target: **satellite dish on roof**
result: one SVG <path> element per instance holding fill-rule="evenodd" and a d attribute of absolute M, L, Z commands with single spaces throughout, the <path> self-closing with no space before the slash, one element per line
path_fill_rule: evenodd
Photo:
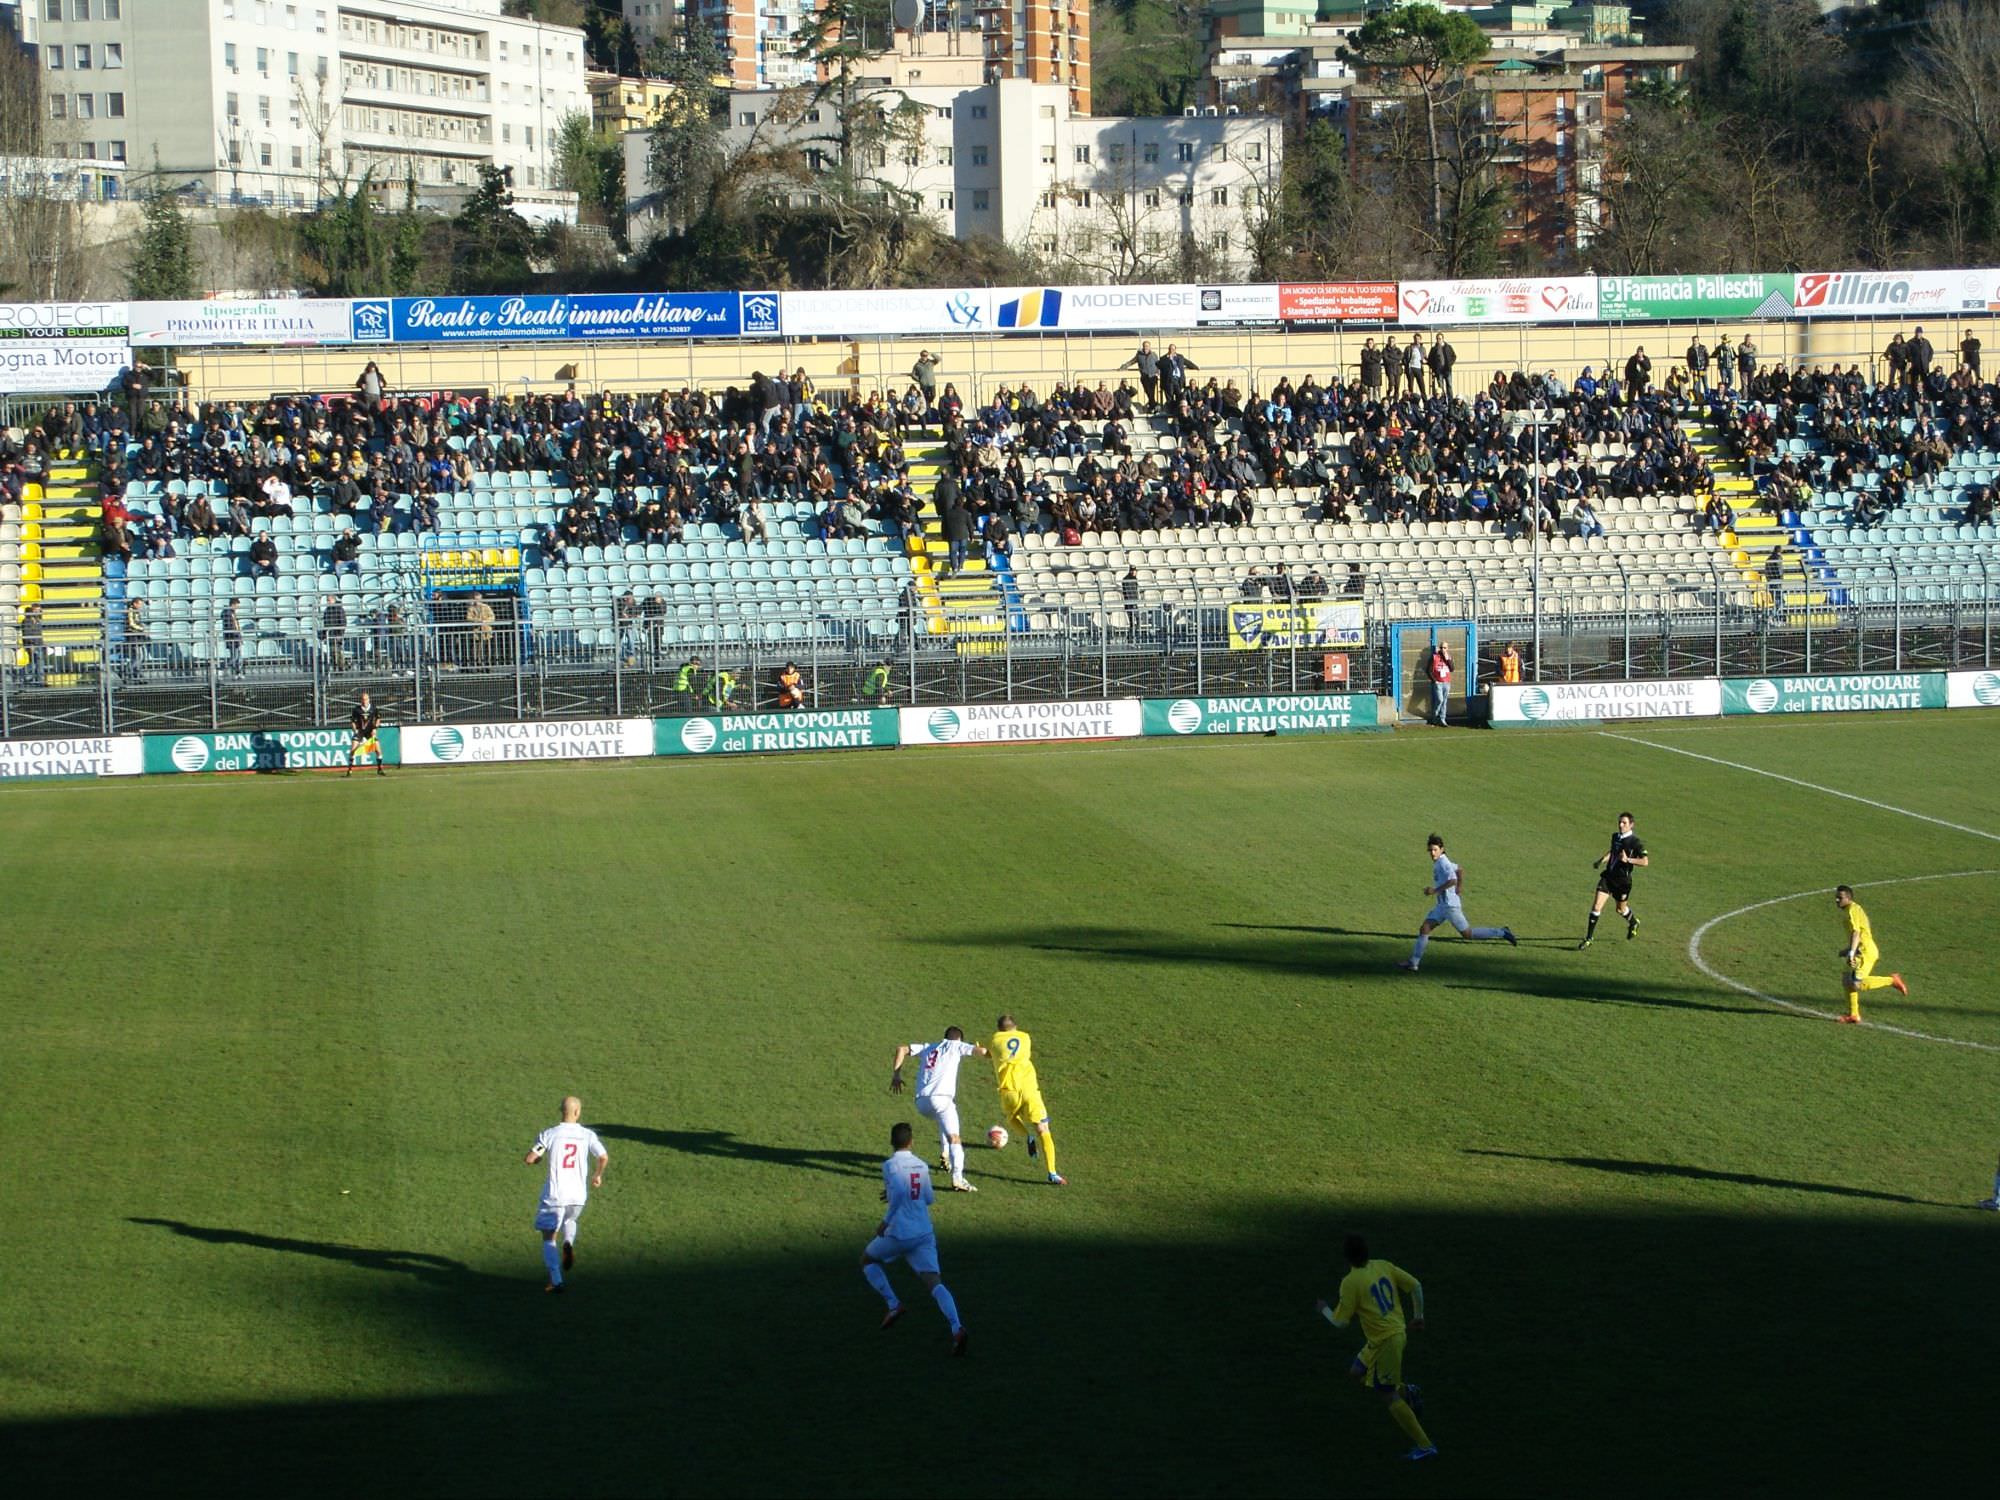
<path fill-rule="evenodd" d="M 922 17 L 924 8 L 924 0 L 892 0 L 892 19 L 894 28 L 905 31 L 915 31 Z"/>

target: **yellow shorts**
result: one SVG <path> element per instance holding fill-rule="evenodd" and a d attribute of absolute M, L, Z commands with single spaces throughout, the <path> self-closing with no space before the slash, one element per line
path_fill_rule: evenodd
<path fill-rule="evenodd" d="M 1370 1342 L 1355 1356 L 1354 1365 L 1362 1374 L 1364 1382 L 1370 1389 L 1402 1389 L 1402 1365 L 1407 1335 L 1398 1333 L 1378 1342 Z"/>
<path fill-rule="evenodd" d="M 1880 959 L 1879 947 L 1865 947 L 1857 954 L 1850 971 L 1853 982 L 1857 984 L 1871 976 Z"/>
<path fill-rule="evenodd" d="M 1024 1133 L 1048 1118 L 1048 1111 L 1038 1088 L 1032 1087 L 1021 1091 L 1001 1091 L 1000 1098 L 1004 1120 L 1017 1134 Z"/>

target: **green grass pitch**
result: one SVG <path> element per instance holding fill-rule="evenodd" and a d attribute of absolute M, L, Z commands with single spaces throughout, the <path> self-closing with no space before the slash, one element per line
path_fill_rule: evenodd
<path fill-rule="evenodd" d="M 867 755 L 13 787 L 0 790 L 0 1046 L 9 1090 L 0 1448 L 15 1485 L 279 1493 L 1163 1495 L 1867 1492 L 1980 1474 L 2000 1321 L 1996 1216 L 1978 1213 L 2000 1144 L 1993 920 L 2000 891 L 2000 716 L 1936 714 L 1621 729 L 1649 745 L 1582 730 L 948 750 Z M 972 1333 L 962 1362 L 924 1298 L 889 1333 L 855 1262 L 876 1218 L 894 1047 L 957 1022 L 979 1040 L 1004 1006 L 1032 1030 L 1070 1188 L 1048 1189 L 1020 1149 L 967 1148 L 978 1196 L 941 1198 L 942 1266 Z M 1864 889 L 1886 959 L 1915 992 L 1871 996 L 1871 1017 L 1951 1042 L 1832 1025 L 1723 985 L 1690 962 L 1689 939 L 1711 917 L 1846 880 Z M 1441 1460 L 1403 1465 L 1401 1433 L 1344 1375 L 1357 1339 L 1314 1318 L 1350 1227 L 1424 1279 L 1433 1317 L 1408 1350 Z M 1840 935 L 1829 896 L 1764 904 L 1709 928 L 1700 957 L 1763 996 L 1834 1010 Z M 525 1148 L 573 1089 L 614 1157 L 584 1219 L 570 1295 L 544 1297 Z M 1418 978 L 1394 970 L 1426 905 L 1424 835 L 1436 828 L 1465 867 L 1471 920 L 1514 926 L 1521 948 L 1436 941 Z M 1575 952 L 1599 851 L 1626 806 L 1656 858 L 1638 877 L 1639 941 L 1608 920 L 1590 952 Z M 990 1069 L 973 1059 L 960 1095 L 970 1141 L 996 1116 Z"/>

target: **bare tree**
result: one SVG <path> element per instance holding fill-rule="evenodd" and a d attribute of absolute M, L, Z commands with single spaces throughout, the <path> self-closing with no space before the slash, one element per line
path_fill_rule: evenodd
<path fill-rule="evenodd" d="M 1989 240 L 2000 233 L 2000 0 L 1942 0 L 1928 10 L 1916 45 L 1911 52 L 1906 87 L 1912 108 L 1941 122 L 1953 136 L 1958 174 L 1970 206 L 1976 233 Z"/>
<path fill-rule="evenodd" d="M 83 217 L 67 134 L 48 112 L 34 63 L 9 36 L 0 36 L 0 156 L 10 168 L 10 180 L 0 183 L 0 295 L 19 300 L 55 301 L 76 299 L 85 292 L 93 266 L 82 252 Z"/>

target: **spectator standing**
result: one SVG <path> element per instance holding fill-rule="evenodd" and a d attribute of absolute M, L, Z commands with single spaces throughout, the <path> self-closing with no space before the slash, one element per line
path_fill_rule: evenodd
<path fill-rule="evenodd" d="M 466 610 L 465 619 L 471 631 L 471 643 L 474 664 L 484 667 L 490 661 L 495 634 L 496 615 L 492 607 L 481 594 L 474 594 Z"/>
<path fill-rule="evenodd" d="M 1907 366 L 1909 383 L 1913 389 L 1921 389 L 1927 382 L 1934 359 L 1934 349 L 1920 325 L 1906 345 Z"/>
<path fill-rule="evenodd" d="M 1407 388 L 1411 395 L 1421 399 L 1426 393 L 1426 380 L 1428 369 L 1427 354 L 1420 334 L 1413 334 L 1404 352 L 1404 375 Z"/>
<path fill-rule="evenodd" d="M 1741 340 L 1737 348 L 1736 355 L 1737 367 L 1741 385 L 1747 390 L 1757 371 L 1758 351 L 1754 342 L 1747 332 Z"/>
<path fill-rule="evenodd" d="M 1523 660 L 1516 643 L 1510 642 L 1503 648 L 1498 660 L 1500 682 L 1504 685 L 1519 685 L 1523 679 Z"/>
<path fill-rule="evenodd" d="M 1176 404 L 1186 388 L 1188 372 L 1201 368 L 1190 359 L 1179 353 L 1176 346 L 1170 343 L 1160 362 L 1160 376 L 1163 393 L 1169 405 Z"/>
<path fill-rule="evenodd" d="M 972 527 L 970 515 L 959 497 L 955 492 L 942 510 L 942 523 L 948 551 L 947 560 L 947 572 L 957 574 L 964 566 L 971 537 Z"/>
<path fill-rule="evenodd" d="M 1685 362 L 1692 390 L 1697 397 L 1705 398 L 1708 393 L 1709 384 L 1710 352 L 1696 332 L 1685 352 Z"/>
<path fill-rule="evenodd" d="M 701 676 L 702 661 L 698 653 L 692 655 L 681 665 L 676 674 L 674 688 L 683 708 L 691 712 L 698 711 L 702 705 Z"/>
<path fill-rule="evenodd" d="M 1629 401 L 1636 402 L 1644 397 L 1651 377 L 1652 361 L 1646 354 L 1642 346 L 1638 346 L 1625 363 L 1625 382 Z"/>
<path fill-rule="evenodd" d="M 1908 355 L 1907 342 L 1899 329 L 1892 337 L 1884 351 L 1884 358 L 1889 374 L 1888 383 L 1893 386 L 1901 386 L 1907 382 Z"/>
<path fill-rule="evenodd" d="M 1428 663 L 1427 672 L 1431 685 L 1432 703 L 1429 723 L 1444 728 L 1448 722 L 1448 707 L 1453 667 L 1446 644 L 1440 640 L 1435 646 Z"/>
<path fill-rule="evenodd" d="M 1399 399 L 1404 366 L 1402 349 L 1396 342 L 1394 336 L 1390 335 L 1386 338 L 1382 351 L 1382 355 L 1387 386 L 1387 398 L 1392 402 Z"/>
<path fill-rule="evenodd" d="M 221 618 L 221 635 L 224 652 L 230 674 L 240 679 L 244 674 L 243 659 L 243 638 L 237 602 L 232 598 L 225 603 Z"/>
<path fill-rule="evenodd" d="M 1128 566 L 1128 570 L 1121 581 L 1121 590 L 1129 631 L 1136 636 L 1138 630 L 1139 618 L 1140 585 L 1135 566 Z"/>
<path fill-rule="evenodd" d="M 862 691 L 863 701 L 876 705 L 886 705 L 890 699 L 890 661 L 885 657 L 872 666 L 865 675 Z"/>
<path fill-rule="evenodd" d="M 648 670 L 654 671 L 658 670 L 663 651 L 668 607 L 664 597 L 656 591 L 648 595 L 642 603 L 642 611 L 648 654 Z"/>
<path fill-rule="evenodd" d="M 933 351 L 925 350 L 920 353 L 911 370 L 911 377 L 922 395 L 927 412 L 935 408 L 937 399 L 937 373 L 940 363 L 939 357 Z"/>
<path fill-rule="evenodd" d="M 19 622 L 20 645 L 27 658 L 26 668 L 29 685 L 40 686 L 44 681 L 46 669 L 46 649 L 42 605 L 38 602 L 31 602 L 23 608 Z"/>
<path fill-rule="evenodd" d="M 343 603 L 337 594 L 329 594 L 322 610 L 321 635 L 322 647 L 330 669 L 334 671 L 344 670 L 346 666 L 343 647 L 348 622 Z"/>
<path fill-rule="evenodd" d="M 1453 371 L 1456 361 L 1456 351 L 1440 332 L 1434 339 L 1429 356 L 1429 366 L 1432 377 L 1432 394 L 1448 399 L 1453 397 Z"/>
<path fill-rule="evenodd" d="M 1975 383 L 1981 380 L 1981 355 L 1982 343 L 1975 333 L 1968 332 L 1961 341 L 1959 348 L 1961 370 L 1965 370 Z"/>
<path fill-rule="evenodd" d="M 1383 365 L 1383 351 L 1376 346 L 1375 340 L 1371 337 L 1365 340 L 1361 353 L 1359 367 L 1360 381 L 1364 391 L 1371 400 L 1378 396 L 1382 385 Z"/>
<path fill-rule="evenodd" d="M 1121 369 L 1136 368 L 1148 410 L 1157 408 L 1160 374 L 1160 360 L 1153 350 L 1151 340 L 1143 340 L 1135 354 L 1117 368 Z"/>

